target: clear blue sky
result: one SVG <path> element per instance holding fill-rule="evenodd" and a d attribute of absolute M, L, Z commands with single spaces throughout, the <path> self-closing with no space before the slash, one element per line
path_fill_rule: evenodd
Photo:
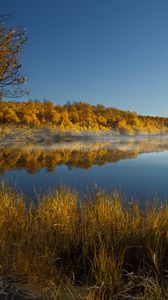
<path fill-rule="evenodd" d="M 0 14 L 13 14 L 12 23 L 26 27 L 29 38 L 22 55 L 23 72 L 29 77 L 29 86 L 32 90 L 29 98 L 42 100 L 46 98 L 60 104 L 66 101 L 85 101 L 92 104 L 101 103 L 107 106 L 112 106 L 145 114 L 168 116 L 168 0 L 26 0 L 0 0 Z"/>

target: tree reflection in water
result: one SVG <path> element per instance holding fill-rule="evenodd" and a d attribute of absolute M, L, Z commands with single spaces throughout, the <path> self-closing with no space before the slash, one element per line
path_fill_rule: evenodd
<path fill-rule="evenodd" d="M 116 140 L 94 140 L 66 142 L 55 144 L 49 147 L 42 145 L 31 145 L 19 147 L 18 146 L 2 147 L 0 149 L 0 172 L 3 173 L 6 171 L 11 170 L 25 169 L 32 173 L 37 173 L 40 169 L 45 168 L 50 172 L 54 171 L 57 165 L 66 165 L 72 168 L 77 168 L 75 167 L 86 169 L 94 165 L 103 165 L 107 163 L 115 163 L 124 159 L 131 159 L 136 157 L 142 153 L 156 152 L 163 151 L 168 149 L 168 137 L 147 137 L 145 138 L 133 138 L 123 139 L 119 138 Z"/>

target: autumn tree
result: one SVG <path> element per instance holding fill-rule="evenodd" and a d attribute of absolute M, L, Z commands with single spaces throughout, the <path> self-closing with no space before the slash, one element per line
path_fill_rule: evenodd
<path fill-rule="evenodd" d="M 30 100 L 32 101 L 21 102 L 9 101 L 0 101 L 0 137 L 2 136 L 6 138 L 12 132 L 19 130 L 19 132 L 27 132 L 30 128 L 32 132 L 38 128 L 49 128 L 52 130 L 71 130 L 75 131 L 90 130 L 104 130 L 129 135 L 133 135 L 139 133 L 168 133 L 168 118 L 145 116 L 140 116 L 133 112 L 124 111 L 113 108 L 107 108 L 100 105 L 96 106 L 81 102 L 68 105 L 67 104 L 62 106 L 56 105 L 50 101 L 42 102 Z"/>
<path fill-rule="evenodd" d="M 22 86 L 27 82 L 27 78 L 20 74 L 21 65 L 20 60 L 20 55 L 23 45 L 27 42 L 27 37 L 25 29 L 17 26 L 13 26 L 12 28 L 8 29 L 5 25 L 7 18 L 1 16 L 0 19 L 0 99 L 7 97 L 16 97 L 21 96 L 30 92 Z"/>

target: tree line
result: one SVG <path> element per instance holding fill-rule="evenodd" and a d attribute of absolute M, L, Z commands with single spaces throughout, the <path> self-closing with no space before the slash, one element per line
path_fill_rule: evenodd
<path fill-rule="evenodd" d="M 37 101 L 18 102 L 12 101 L 0 101 L 0 125 L 14 125 L 31 126 L 36 128 L 45 127 L 63 130 L 75 130 L 79 131 L 86 130 L 112 130 L 123 134 L 150 133 L 163 133 L 168 131 L 168 118 L 147 116 L 140 116 L 133 112 L 125 111 L 110 107 L 106 107 L 102 105 L 92 105 L 83 102 L 69 103 L 62 105 L 55 105 L 50 101 L 41 102 Z"/>

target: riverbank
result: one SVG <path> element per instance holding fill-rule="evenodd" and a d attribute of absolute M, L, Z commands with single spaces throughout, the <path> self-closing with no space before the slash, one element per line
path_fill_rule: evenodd
<path fill-rule="evenodd" d="M 50 194 L 40 198 L 36 207 L 26 207 L 24 197 L 20 195 L 9 187 L 2 185 L 0 189 L 0 259 L 1 263 L 0 278 L 10 277 L 17 288 L 17 284 L 34 291 L 34 295 L 38 295 L 36 299 L 49 299 L 94 299 L 98 300 L 105 299 L 148 299 L 168 299 L 168 284 L 167 280 L 168 268 L 168 205 L 160 206 L 155 202 L 148 205 L 144 211 L 140 210 L 138 203 L 123 202 L 122 198 L 118 193 L 107 194 L 97 190 L 94 196 L 84 195 L 85 201 L 81 203 L 79 193 L 62 187 Z"/>
<path fill-rule="evenodd" d="M 88 140 L 92 141 L 96 140 L 103 141 L 107 141 L 111 140 L 114 141 L 118 141 L 130 139 L 134 140 L 152 138 L 159 137 L 163 138 L 168 136 L 168 132 L 162 131 L 154 132 L 150 132 L 135 133 L 131 135 L 127 134 L 122 134 L 118 131 L 114 131 L 108 130 L 105 131 L 101 130 L 83 130 L 79 131 L 71 130 L 59 130 L 55 128 L 50 128 L 44 127 L 38 128 L 26 126 L 18 126 L 8 125 L 4 130 L 3 134 L 0 132 L 0 146 L 13 146 L 11 145 L 17 146 L 32 145 L 49 146 L 62 142 L 86 141 Z"/>

